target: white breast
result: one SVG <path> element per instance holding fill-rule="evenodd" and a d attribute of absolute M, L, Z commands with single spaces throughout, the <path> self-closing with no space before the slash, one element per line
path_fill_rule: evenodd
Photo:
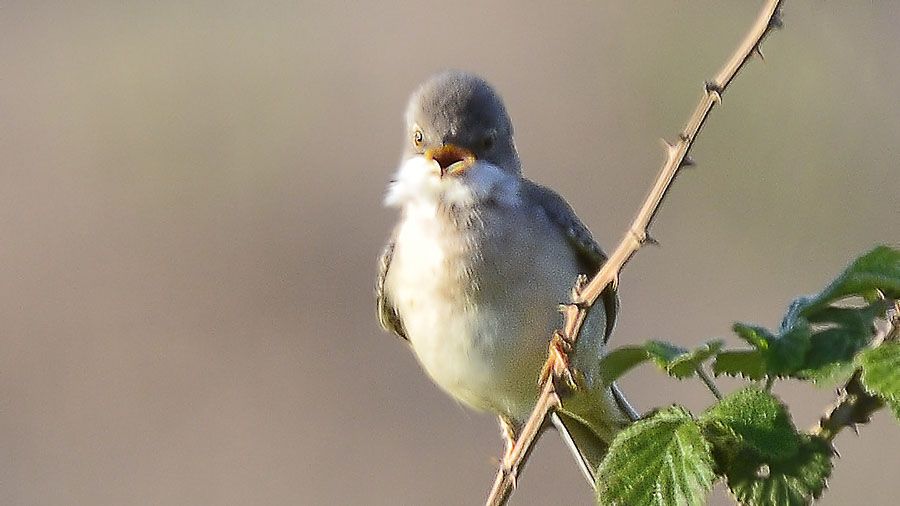
<path fill-rule="evenodd" d="M 534 377 L 546 353 L 547 337 L 557 315 L 555 308 L 568 289 L 569 281 L 536 268 L 561 248 L 555 244 L 536 252 L 533 244 L 551 241 L 545 232 L 527 219 L 517 193 L 519 179 L 489 165 L 475 165 L 464 180 L 433 179 L 423 169 L 429 168 L 417 162 L 404 164 L 389 191 L 387 204 L 403 208 L 385 288 L 402 321 L 418 361 L 435 382 L 454 397 L 473 408 L 521 416 L 526 415 L 538 393 Z M 530 252 L 530 256 L 509 257 L 509 251 Z M 480 212 L 469 213 L 475 205 Z"/>
<path fill-rule="evenodd" d="M 490 388 L 492 381 L 492 371 L 478 344 L 478 339 L 491 339 L 483 334 L 482 315 L 471 299 L 472 281 L 466 272 L 469 261 L 468 239 L 461 234 L 451 234 L 445 222 L 437 217 L 437 207 L 422 204 L 407 207 L 397 235 L 394 253 L 387 279 L 387 288 L 400 315 L 417 357 L 424 368 L 437 384 L 462 401 L 476 408 L 485 409 L 482 390 Z"/>

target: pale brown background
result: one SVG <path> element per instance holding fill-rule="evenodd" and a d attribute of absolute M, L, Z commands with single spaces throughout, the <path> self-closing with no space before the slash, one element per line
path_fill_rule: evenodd
<path fill-rule="evenodd" d="M 13 505 L 228 504 L 478 504 L 489 486 L 500 445 L 493 418 L 464 410 L 429 383 L 402 342 L 380 331 L 373 316 L 372 285 L 376 257 L 396 215 L 380 206 L 383 189 L 399 157 L 403 102 L 417 83 L 436 70 L 452 66 L 479 72 L 496 84 L 508 103 L 527 175 L 564 193 L 606 248 L 616 243 L 662 161 L 659 137 L 673 137 L 699 96 L 702 80 L 711 77 L 751 22 L 760 1 L 574 1 L 554 6 L 472 2 L 458 6 L 421 0 L 394 4 L 324 2 L 1 2 L 0 11 L 0 503 Z M 753 64 L 728 93 L 693 152 L 699 166 L 680 177 L 653 230 L 663 247 L 641 251 L 622 277 L 622 311 L 616 344 L 663 337 L 687 345 L 728 334 L 735 319 L 775 325 L 792 296 L 817 290 L 852 257 L 878 243 L 900 240 L 898 206 L 900 2 L 789 1 L 783 30 L 766 43 L 767 62 Z M 900 429 L 884 412 L 857 437 L 845 433 L 826 504 L 891 504 L 896 488 Z M 545 438 L 521 481 L 515 505 L 590 503 L 590 494 L 555 435 Z M 642 409 L 678 400 L 699 411 L 710 399 L 700 385 L 674 382 L 645 367 L 625 379 L 624 388 Z M 807 387 L 779 387 L 803 427 L 811 425 L 832 394 Z M 710 502 L 729 504 L 721 489 Z"/>

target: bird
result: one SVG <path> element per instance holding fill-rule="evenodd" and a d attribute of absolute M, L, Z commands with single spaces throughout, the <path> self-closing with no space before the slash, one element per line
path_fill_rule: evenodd
<path fill-rule="evenodd" d="M 380 257 L 375 289 L 377 316 L 383 328 L 406 340 L 424 371 L 442 389 L 465 406 L 498 415 L 507 458 L 539 395 L 538 374 L 546 358 L 550 334 L 564 323 L 558 306 L 566 301 L 577 278 L 595 273 L 607 257 L 561 195 L 524 177 L 513 135 L 513 125 L 500 95 L 481 77 L 461 70 L 447 70 L 431 76 L 412 93 L 407 104 L 401 161 L 384 197 L 385 206 L 399 209 L 399 219 Z M 616 289 L 610 285 L 602 294 L 602 303 L 591 308 L 572 355 L 572 367 L 577 372 L 578 386 L 551 418 L 588 482 L 595 485 L 596 471 L 614 436 L 639 416 L 616 385 L 601 382 L 599 367 L 619 309 Z"/>

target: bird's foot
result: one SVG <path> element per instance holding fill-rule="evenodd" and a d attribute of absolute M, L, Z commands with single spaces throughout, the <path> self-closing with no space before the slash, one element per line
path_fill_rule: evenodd
<path fill-rule="evenodd" d="M 499 416 L 499 423 L 501 430 L 501 436 L 504 442 L 504 451 L 502 456 L 498 463 L 498 465 L 505 479 L 509 479 L 514 489 L 516 486 L 517 468 L 514 464 L 513 452 L 518 436 L 518 429 L 512 421 L 503 416 Z"/>
<path fill-rule="evenodd" d="M 516 429 L 512 422 L 500 416 L 499 420 L 501 429 L 501 436 L 504 442 L 504 451 L 500 463 L 504 468 L 508 468 L 509 464 L 511 463 L 513 450 L 517 439 Z"/>
<path fill-rule="evenodd" d="M 572 346 L 562 333 L 555 331 L 550 341 L 548 358 L 541 370 L 539 383 L 543 385 L 549 380 L 557 381 L 557 388 L 564 385 L 571 389 L 577 388 L 576 375 L 572 368 L 569 358 L 569 354 L 572 350 Z"/>

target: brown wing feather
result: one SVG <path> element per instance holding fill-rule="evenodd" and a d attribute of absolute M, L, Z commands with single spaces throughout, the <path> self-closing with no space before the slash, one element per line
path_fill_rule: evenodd
<path fill-rule="evenodd" d="M 552 190 L 548 188 L 526 180 L 523 190 L 529 193 L 532 201 L 540 203 L 550 220 L 558 225 L 573 246 L 580 262 L 584 275 L 593 276 L 607 259 L 607 257 L 593 238 L 590 232 L 580 221 L 565 200 Z M 608 340 L 614 327 L 618 310 L 618 299 L 615 287 L 610 284 L 601 295 L 606 315 L 606 326 L 605 339 Z"/>

